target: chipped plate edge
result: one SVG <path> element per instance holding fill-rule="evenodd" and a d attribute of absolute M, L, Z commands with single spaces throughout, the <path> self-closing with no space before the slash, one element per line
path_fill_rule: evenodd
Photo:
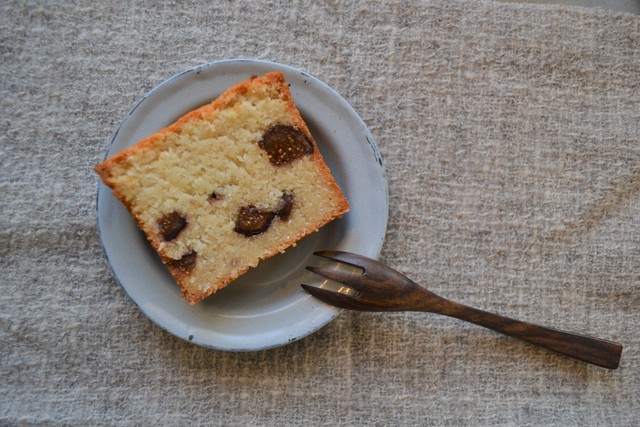
<path fill-rule="evenodd" d="M 352 181 L 357 181 L 355 193 L 344 192 L 353 209 L 345 217 L 359 215 L 351 220 L 339 245 L 330 248 L 318 247 L 313 249 L 335 249 L 351 251 L 374 258 L 379 256 L 386 232 L 389 202 L 387 181 L 381 156 L 373 137 L 358 114 L 334 89 L 307 73 L 288 66 L 268 61 L 248 59 L 231 59 L 199 65 L 174 75 L 151 90 L 128 113 L 111 138 L 105 159 L 159 128 L 156 124 L 151 126 L 157 129 L 141 129 L 142 135 L 122 135 L 132 121 L 149 119 L 145 114 L 153 113 L 156 100 L 169 92 L 178 91 L 177 97 L 190 97 L 188 89 L 194 78 L 216 81 L 216 74 L 237 74 L 237 83 L 255 74 L 279 70 L 284 72 L 294 99 L 306 121 L 316 122 L 330 119 L 315 116 L 314 102 L 323 103 L 322 107 L 330 107 L 338 115 L 331 121 L 333 129 L 321 129 L 325 137 L 318 142 L 321 149 L 324 144 L 343 151 L 345 146 L 355 142 L 340 139 L 340 130 L 348 129 L 361 137 L 355 141 L 359 150 L 357 158 L 350 158 L 349 164 L 354 170 L 341 170 L 339 174 L 347 177 L 347 182 L 338 182 L 342 186 L 353 187 Z M 194 327 L 191 321 L 198 312 L 181 299 L 176 285 L 178 300 L 159 299 L 160 304 L 151 304 L 136 285 L 147 278 L 136 274 L 136 259 L 128 261 L 128 266 L 122 266 L 122 259 L 114 260 L 122 250 L 122 243 L 131 240 L 145 240 L 141 234 L 124 233 L 117 239 L 113 239 L 116 225 L 106 217 L 106 207 L 121 206 L 115 216 L 126 215 L 121 221 L 134 222 L 104 184 L 99 182 L 96 199 L 97 219 L 101 244 L 113 276 L 136 306 L 155 324 L 166 331 L 188 342 L 209 348 L 227 351 L 258 351 L 282 346 L 304 338 L 322 328 L 338 316 L 342 310 L 327 305 L 306 294 L 298 285 L 301 300 L 294 305 L 304 305 L 306 314 L 301 321 L 300 311 L 296 312 L 298 322 L 290 323 L 285 319 L 274 330 L 253 334 L 251 330 L 230 336 L 215 333 L 215 327 Z M 166 126 L 190 109 L 168 113 L 161 121 Z M 174 306 L 175 310 L 156 309 L 163 304 Z M 218 93 L 225 90 L 229 85 L 217 88 Z M 361 201 L 363 192 L 367 193 L 366 202 Z M 327 161 L 335 176 L 334 166 Z M 256 322 L 261 323 L 261 316 L 256 316 Z M 323 286 L 317 279 L 313 285 Z M 288 315 L 284 306 L 282 316 Z M 157 269 L 157 262 L 150 268 Z"/>

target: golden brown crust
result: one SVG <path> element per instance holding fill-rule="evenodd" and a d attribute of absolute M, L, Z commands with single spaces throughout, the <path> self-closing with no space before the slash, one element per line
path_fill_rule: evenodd
<path fill-rule="evenodd" d="M 281 87 L 281 91 L 285 97 L 289 112 L 294 121 L 295 125 L 307 135 L 314 147 L 313 155 L 315 159 L 317 166 L 321 169 L 323 177 L 329 182 L 331 182 L 335 192 L 341 194 L 341 191 L 330 172 L 310 131 L 295 104 L 291 96 L 289 88 L 283 73 L 274 72 L 266 76 L 272 76 L 274 83 L 276 82 Z M 343 196 L 340 201 L 340 216 L 349 210 L 349 205 L 346 199 Z"/>
<path fill-rule="evenodd" d="M 124 204 L 139 226 L 145 233 L 152 246 L 160 255 L 163 261 L 180 287 L 183 296 L 192 305 L 220 289 L 247 271 L 250 267 L 243 268 L 235 274 L 218 281 L 215 287 L 211 287 L 205 291 L 195 291 L 187 286 L 186 281 L 188 274 L 181 270 L 172 266 L 169 258 L 163 255 L 162 243 L 153 231 L 149 230 L 132 204 L 119 189 L 113 178 L 114 169 L 124 163 L 132 155 L 143 150 L 152 149 L 163 141 L 168 135 L 180 133 L 186 124 L 215 115 L 219 111 L 232 105 L 253 88 L 264 85 L 275 89 L 281 99 L 286 103 L 287 109 L 295 127 L 304 132 L 314 146 L 312 157 L 322 176 L 332 188 L 334 193 L 340 196 L 336 210 L 330 215 L 318 222 L 321 226 L 345 213 L 349 210 L 348 202 L 343 196 L 324 161 L 315 141 L 294 103 L 283 73 L 279 72 L 272 72 L 261 77 L 251 78 L 232 87 L 212 102 L 187 113 L 174 123 L 143 139 L 134 145 L 111 157 L 94 168 L 105 184 L 111 188 L 114 196 Z M 312 232 L 317 231 L 318 225 L 310 229 L 302 230 L 296 235 L 276 246 L 267 254 L 260 258 L 265 259 L 278 253 L 295 244 L 299 239 Z"/>

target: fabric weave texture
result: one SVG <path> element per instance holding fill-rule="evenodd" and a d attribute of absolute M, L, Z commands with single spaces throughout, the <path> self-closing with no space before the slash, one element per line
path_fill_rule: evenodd
<path fill-rule="evenodd" d="M 0 3 L 0 278 L 0 426 L 246 425 L 309 426 L 569 426 L 640 426 L 640 17 L 591 9 L 471 1 L 273 2 L 222 1 L 10 2 Z M 610 371 L 574 361 L 457 320 L 417 313 L 374 314 L 346 312 L 315 334 L 285 347 L 254 353 L 224 353 L 191 345 L 159 329 L 136 308 L 113 278 L 101 249 L 95 216 L 98 178 L 91 169 L 102 159 L 111 136 L 128 111 L 154 86 L 189 67 L 227 58 L 258 58 L 290 65 L 317 77 L 338 91 L 363 118 L 380 147 L 389 185 L 390 219 L 381 259 L 444 297 L 518 319 L 613 340 L 625 345 L 619 370 Z"/>

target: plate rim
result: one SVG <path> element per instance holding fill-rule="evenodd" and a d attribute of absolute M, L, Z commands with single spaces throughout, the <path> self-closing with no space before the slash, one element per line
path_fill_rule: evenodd
<path fill-rule="evenodd" d="M 382 222 L 381 237 L 375 242 L 371 242 L 371 246 L 375 247 L 375 258 L 379 257 L 385 240 L 389 217 L 389 193 L 385 167 L 378 147 L 366 124 L 352 106 L 334 89 L 323 81 L 304 71 L 285 64 L 258 59 L 242 58 L 212 61 L 191 67 L 173 75 L 159 83 L 145 93 L 124 116 L 114 131 L 104 152 L 103 161 L 115 154 L 111 152 L 117 141 L 118 135 L 131 117 L 144 103 L 153 94 L 160 92 L 173 82 L 194 72 L 198 74 L 204 69 L 218 66 L 246 64 L 268 67 L 284 72 L 297 73 L 310 79 L 328 93 L 346 109 L 364 133 L 378 166 L 377 170 L 381 174 L 385 209 L 382 213 Z M 183 336 L 170 328 L 167 322 L 161 322 L 146 310 L 130 293 L 114 266 L 105 243 L 100 216 L 101 196 L 102 192 L 111 190 L 98 178 L 96 197 L 96 218 L 100 245 L 107 262 L 108 268 L 112 276 L 136 308 L 155 325 L 181 340 L 207 348 L 221 351 L 238 352 L 249 352 L 266 350 L 283 346 L 304 338 L 313 334 L 334 320 L 344 310 L 318 302 L 325 309 L 326 313 L 321 322 L 315 324 L 301 333 L 284 341 L 278 340 L 271 343 L 252 347 L 245 346 L 231 347 L 217 345 L 199 340 L 193 339 L 193 335 Z"/>

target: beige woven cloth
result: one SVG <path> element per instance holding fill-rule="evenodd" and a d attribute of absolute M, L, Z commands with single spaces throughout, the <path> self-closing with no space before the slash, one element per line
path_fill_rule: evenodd
<path fill-rule="evenodd" d="M 640 426 L 640 17 L 588 9 L 533 6 L 471 1 L 275 2 L 1 2 L 0 7 L 0 267 L 0 425 L 35 426 L 233 425 L 418 426 Z M 360 114 L 377 141 L 385 163 L 390 195 L 390 218 L 382 259 L 445 297 L 524 320 L 619 341 L 625 346 L 621 367 L 613 372 L 565 358 L 456 320 L 425 314 L 344 314 L 309 338 L 274 350 L 251 353 L 225 353 L 193 346 L 161 330 L 141 314 L 113 279 L 101 249 L 95 219 L 97 178 L 91 169 L 103 156 L 110 138 L 122 118 L 148 90 L 174 74 L 201 63 L 237 57 L 267 59 L 303 69 L 336 89 Z"/>

